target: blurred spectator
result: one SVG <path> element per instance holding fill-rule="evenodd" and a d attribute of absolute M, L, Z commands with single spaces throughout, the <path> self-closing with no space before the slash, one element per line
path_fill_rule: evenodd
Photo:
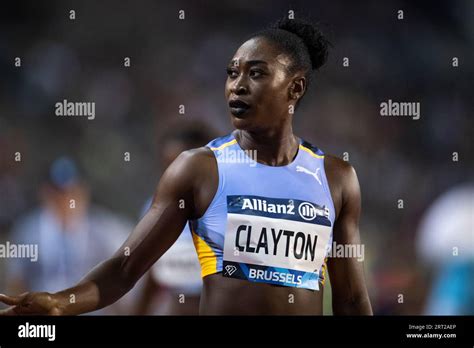
<path fill-rule="evenodd" d="M 474 315 L 474 184 L 471 183 L 453 187 L 441 195 L 438 199 L 434 201 L 425 214 L 418 232 L 417 249 L 423 261 L 428 264 L 435 276 L 431 290 L 426 303 L 425 314 L 432 315 Z"/>
<path fill-rule="evenodd" d="M 52 163 L 47 178 L 40 188 L 40 195 L 41 205 L 29 213 L 19 218 L 13 227 L 9 242 L 16 244 L 38 245 L 38 258 L 36 262 L 23 258 L 10 258 L 7 270 L 7 284 L 9 293 L 22 293 L 26 291 L 40 291 L 55 292 L 69 287 L 76 283 L 94 266 L 113 254 L 120 246 L 132 230 L 133 226 L 130 222 L 111 213 L 100 207 L 91 204 L 87 186 L 81 179 L 75 162 L 67 157 L 61 157 Z M 128 301 L 124 300 L 111 307 L 98 312 L 102 314 L 119 314 L 126 311 L 123 304 Z"/>

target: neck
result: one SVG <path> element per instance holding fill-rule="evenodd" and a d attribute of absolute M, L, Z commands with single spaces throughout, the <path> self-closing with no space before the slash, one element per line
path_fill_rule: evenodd
<path fill-rule="evenodd" d="M 294 134 L 293 133 L 291 124 L 288 125 L 277 130 L 254 131 L 242 130 L 236 130 L 234 134 L 237 141 L 243 150 L 256 150 L 257 154 L 258 162 L 264 164 L 271 166 L 283 166 L 287 165 L 293 161 L 298 151 L 299 143 Z"/>

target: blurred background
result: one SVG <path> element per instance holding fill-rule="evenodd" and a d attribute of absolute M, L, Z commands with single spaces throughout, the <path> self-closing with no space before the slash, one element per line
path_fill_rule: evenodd
<path fill-rule="evenodd" d="M 329 153 L 342 157 L 346 154 L 357 171 L 362 191 L 361 239 L 365 245 L 366 278 L 375 314 L 474 314 L 474 209 L 472 141 L 473 137 L 474 2 L 470 1 L 293 1 L 86 1 L 17 1 L 4 4 L 0 13 L 0 243 L 39 243 L 39 261 L 0 259 L 0 291 L 57 289 L 79 279 L 91 265 L 110 256 L 136 224 L 166 165 L 184 147 L 204 145 L 212 138 L 229 133 L 232 129 L 224 97 L 225 67 L 235 51 L 249 35 L 294 10 L 295 17 L 308 15 L 321 22 L 321 28 L 333 44 L 328 62 L 317 75 L 294 117 L 294 133 Z M 113 314 L 151 313 L 163 315 L 163 293 L 170 293 L 177 284 L 163 284 L 151 272 L 122 304 L 107 311 Z M 421 103 L 421 118 L 380 116 L 380 103 L 389 100 Z M 55 103 L 64 101 L 95 102 L 95 118 L 55 116 Z M 325 289 L 325 314 L 331 314 L 329 286 Z M 189 142 L 185 134 L 202 131 Z M 70 210 L 70 197 L 75 199 L 76 209 Z M 342 65 L 345 57 L 349 58 L 349 66 Z M 151 287 L 148 278 L 156 279 Z"/>

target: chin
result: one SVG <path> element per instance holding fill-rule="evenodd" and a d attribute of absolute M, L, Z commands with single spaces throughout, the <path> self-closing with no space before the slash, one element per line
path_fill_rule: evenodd
<path fill-rule="evenodd" d="M 244 130 L 248 130 L 252 127 L 254 118 L 249 111 L 240 116 L 237 116 L 231 113 L 229 113 L 230 117 L 231 117 L 231 121 L 235 129 Z"/>
<path fill-rule="evenodd" d="M 240 130 L 247 130 L 251 128 L 251 122 L 246 118 L 239 118 L 231 114 L 231 120 L 234 128 Z"/>

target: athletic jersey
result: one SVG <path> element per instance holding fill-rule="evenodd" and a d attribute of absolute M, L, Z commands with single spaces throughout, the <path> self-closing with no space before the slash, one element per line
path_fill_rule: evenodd
<path fill-rule="evenodd" d="M 335 211 L 324 169 L 324 156 L 323 151 L 301 139 L 297 155 L 291 163 L 285 166 L 269 166 L 257 162 L 258 153 L 241 149 L 232 133 L 209 142 L 206 146 L 212 150 L 216 158 L 218 169 L 218 188 L 210 205 L 202 217 L 189 222 L 195 246 L 201 266 L 201 277 L 223 271 L 222 276 L 285 286 L 319 290 L 319 282 L 324 283 L 326 262 L 332 243 L 332 232 L 335 216 Z"/>

